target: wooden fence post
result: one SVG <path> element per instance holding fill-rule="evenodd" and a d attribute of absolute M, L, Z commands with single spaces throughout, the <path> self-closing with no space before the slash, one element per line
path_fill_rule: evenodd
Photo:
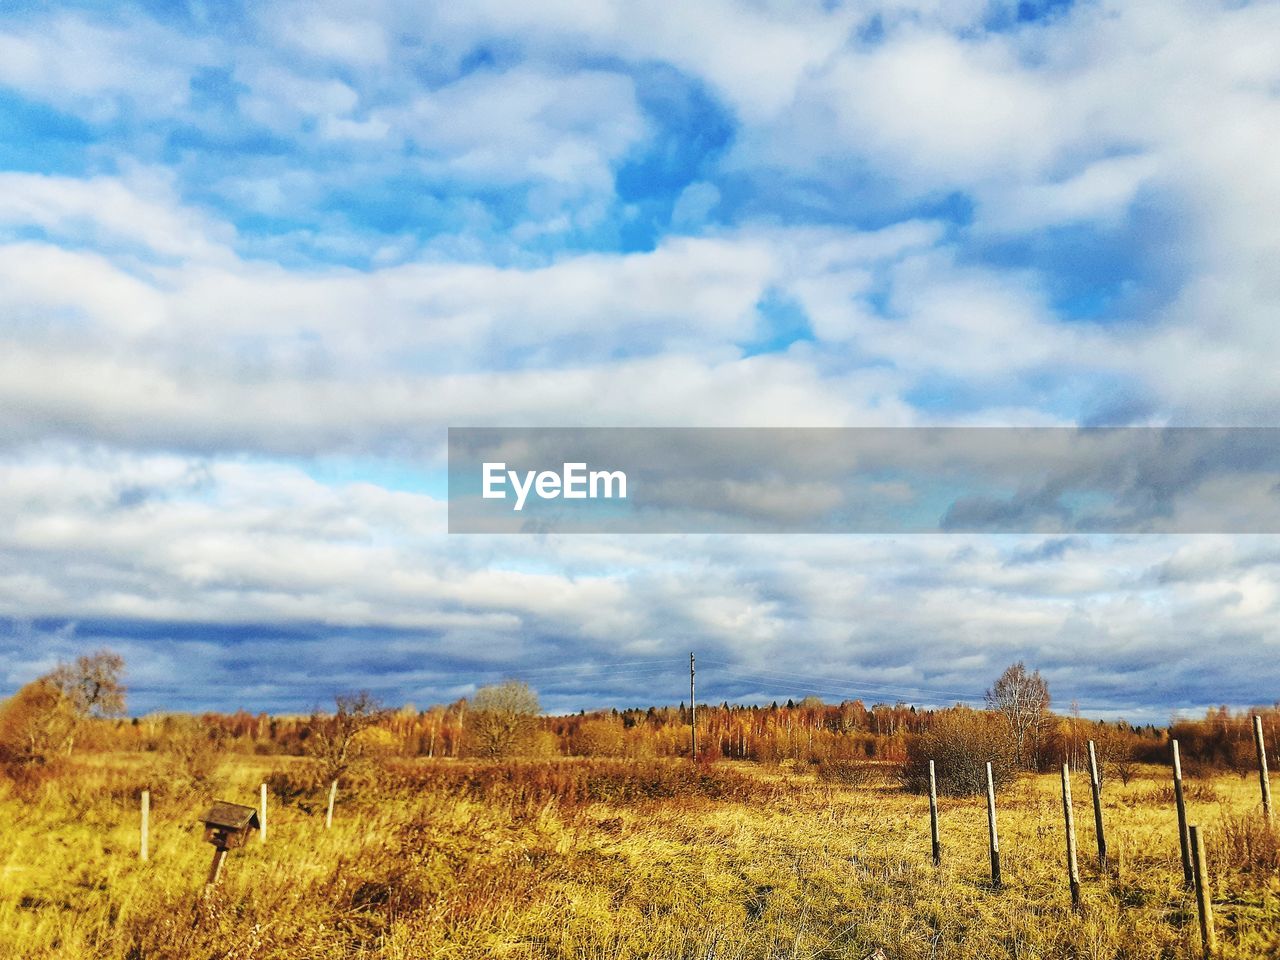
<path fill-rule="evenodd" d="M 935 764 L 932 758 L 929 762 L 929 800 L 931 831 L 932 860 L 935 866 L 941 866 L 941 852 L 939 830 Z"/>
<path fill-rule="evenodd" d="M 1090 778 L 1099 866 L 1100 871 L 1105 874 L 1108 868 L 1106 843 L 1100 791 L 1101 787 L 1100 778 L 1096 757 L 1094 741 L 1088 740 L 1088 753 L 1090 769 Z"/>
<path fill-rule="evenodd" d="M 1178 823 L 1180 847 L 1184 874 L 1184 884 L 1187 889 L 1194 889 L 1194 879 L 1188 828 L 1184 800 L 1179 745 L 1176 739 L 1171 742 L 1174 773 L 1174 789 Z"/>
<path fill-rule="evenodd" d="M 1080 909 L 1080 884 L 1076 852 L 1076 840 L 1072 807 L 1071 789 L 1069 775 L 1069 765 L 1064 762 L 1061 773 L 1063 806 L 1066 834 L 1067 871 L 1073 908 Z"/>
<path fill-rule="evenodd" d="M 1269 822 L 1272 816 L 1271 797 L 1265 743 L 1261 716 L 1254 715 L 1253 722 L 1256 748 L 1258 758 L 1260 782 L 1264 814 Z"/>
<path fill-rule="evenodd" d="M 331 827 L 334 807 L 337 789 L 337 779 L 332 781 L 329 793 L 325 827 L 329 830 Z"/>
<path fill-rule="evenodd" d="M 1211 960 L 1217 955 L 1217 942 L 1202 837 L 1198 826 L 1192 824 L 1189 829 L 1194 861 L 1195 892 L 1205 960 Z"/>
<path fill-rule="evenodd" d="M 149 789 L 144 789 L 141 794 L 140 841 L 139 857 L 142 862 L 146 862 L 149 857 L 149 830 L 150 808 L 150 794 Z"/>
<path fill-rule="evenodd" d="M 259 831 L 260 843 L 265 844 L 267 840 L 267 784 L 264 782 L 260 784 L 260 803 L 259 818 L 260 824 Z"/>
<path fill-rule="evenodd" d="M 993 779 L 992 765 L 989 760 L 986 764 L 987 794 L 989 837 L 989 845 L 991 865 L 992 883 L 995 888 L 1000 888 L 1002 883 L 996 813 L 994 784 Z"/>

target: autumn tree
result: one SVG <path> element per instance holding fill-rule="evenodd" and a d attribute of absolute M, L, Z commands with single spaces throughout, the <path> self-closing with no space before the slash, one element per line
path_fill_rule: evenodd
<path fill-rule="evenodd" d="M 472 699 L 466 720 L 467 728 L 477 753 L 489 757 L 511 756 L 527 741 L 535 728 L 540 706 L 537 696 L 524 682 L 509 681 L 504 683 L 480 688 Z"/>
<path fill-rule="evenodd" d="M 579 725 L 573 737 L 574 752 L 585 756 L 604 757 L 622 756 L 625 740 L 623 723 L 618 719 L 605 716 L 588 718 Z"/>
<path fill-rule="evenodd" d="M 42 764 L 70 751 L 79 719 L 71 705 L 55 684 L 45 677 L 24 685 L 12 698 L 0 705 L 0 761 L 21 765 Z"/>
<path fill-rule="evenodd" d="M 335 697 L 335 710 L 333 714 L 313 713 L 309 722 L 308 751 L 316 762 L 325 781 L 335 780 L 350 769 L 364 754 L 363 733 L 389 714 L 367 690 L 352 694 L 341 694 Z"/>
<path fill-rule="evenodd" d="M 125 689 L 120 678 L 124 668 L 123 657 L 103 649 L 91 655 L 80 656 L 72 663 L 60 663 L 48 674 L 21 688 L 16 695 L 0 707 L 0 752 L 8 761 L 26 764 L 46 762 L 53 757 L 70 753 L 83 723 L 91 717 L 117 716 L 125 711 Z"/>
<path fill-rule="evenodd" d="M 1041 733 L 1047 720 L 1050 696 L 1047 684 L 1038 671 L 1029 674 L 1023 662 L 1019 661 L 1006 669 L 985 696 L 987 707 L 1000 714 L 1008 725 L 1015 745 L 1016 762 L 1021 766 L 1033 766 Z"/>

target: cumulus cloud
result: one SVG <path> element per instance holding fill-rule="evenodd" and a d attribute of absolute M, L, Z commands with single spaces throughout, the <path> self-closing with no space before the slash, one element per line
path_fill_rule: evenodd
<path fill-rule="evenodd" d="M 713 2 L 684 7 L 588 0 L 431 6 L 381 1 L 276 5 L 221 17 L 176 11 L 11 11 L 0 18 L 0 110 L 14 131 L 0 164 L 0 597 L 7 689 L 89 642 L 126 647 L 148 705 L 230 705 L 217 673 L 236 655 L 285 669 L 245 690 L 245 705 L 310 706 L 317 682 L 362 679 L 420 699 L 465 694 L 469 675 L 560 659 L 663 658 L 694 643 L 724 663 L 723 696 L 786 690 L 766 668 L 802 673 L 815 656 L 891 695 L 917 689 L 978 690 L 1011 658 L 1025 656 L 1099 710 L 1140 697 L 1153 718 L 1174 705 L 1257 699 L 1276 596 L 1275 549 L 1256 541 L 1092 538 L 1086 548 L 961 537 L 909 540 L 447 540 L 437 498 L 357 476 L 340 483 L 317 478 L 325 457 L 386 460 L 405 472 L 438 470 L 446 424 L 857 425 L 1068 423 L 1102 418 L 1190 424 L 1270 424 L 1280 397 L 1275 377 L 1280 207 L 1277 9 L 1268 5 L 1084 4 L 1044 11 L 1013 3 L 889 0 L 868 6 Z M 676 699 L 638 669 L 626 683 L 548 681 L 559 705 Z M 1219 668 L 1202 651 L 1227 641 L 1242 654 Z M 770 489 L 740 489 L 743 501 L 777 509 Z M 1245 516 L 1262 489 L 1226 493 Z"/>
<path fill-rule="evenodd" d="M 23 21 L 19 15 L 0 29 L 0 83 L 82 115 L 96 122 L 111 121 L 125 108 L 161 115 L 181 109 L 188 103 L 190 76 L 202 65 L 216 61 L 215 44 L 191 40 L 142 16 L 121 22 L 101 23 L 69 12 Z"/>
<path fill-rule="evenodd" d="M 732 699 L 760 686 L 776 695 L 860 696 L 869 701 L 975 699 L 1007 661 L 1028 655 L 1045 666 L 1057 696 L 1096 712 L 1162 719 L 1164 696 L 1188 710 L 1225 696 L 1245 702 L 1267 698 L 1258 667 L 1275 653 L 1267 632 L 1277 610 L 1274 547 L 1237 538 L 1206 538 L 1191 546 L 1170 538 L 1117 538 L 1060 552 L 1040 538 L 916 537 L 896 541 L 869 537 L 445 539 L 442 503 L 427 495 L 394 493 L 366 484 L 324 485 L 288 464 L 95 453 L 47 445 L 4 459 L 1 506 L 21 521 L 0 536 L 0 598 L 9 617 L 0 644 L 25 664 L 12 680 L 48 666 L 48 656 L 102 641 L 123 647 L 137 663 L 143 707 L 169 703 L 175 689 L 207 702 L 304 710 L 324 691 L 358 684 L 428 699 L 455 695 L 501 671 L 526 674 L 564 705 L 663 701 L 677 685 L 680 655 L 693 644 L 705 660 L 707 697 Z M 594 674 L 590 693 L 545 674 L 547 651 Z M 218 676 L 229 656 L 263 672 L 238 691 L 220 690 Z M 1226 664 L 1214 647 L 1230 636 L 1238 653 Z M 644 669 L 611 676 L 609 663 L 638 661 Z M 1169 684 L 1169 690 L 1138 694 L 1133 684 L 1142 670 L 1142 686 Z"/>

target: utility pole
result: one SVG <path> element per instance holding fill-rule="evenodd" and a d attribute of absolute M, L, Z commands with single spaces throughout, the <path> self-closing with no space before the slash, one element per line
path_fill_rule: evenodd
<path fill-rule="evenodd" d="M 690 656 L 690 715 L 691 737 L 691 752 L 693 761 L 697 761 L 696 715 L 695 684 L 695 660 L 694 655 L 691 651 Z"/>

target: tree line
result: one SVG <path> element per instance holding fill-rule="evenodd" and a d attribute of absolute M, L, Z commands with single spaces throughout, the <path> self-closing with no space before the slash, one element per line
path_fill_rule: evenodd
<path fill-rule="evenodd" d="M 690 756 L 689 710 L 685 705 L 543 715 L 536 693 L 520 680 L 482 687 L 472 697 L 422 710 L 411 707 L 389 709 L 365 692 L 339 696 L 331 708 L 291 717 L 248 713 L 162 714 L 125 718 L 124 660 L 109 650 L 81 657 L 24 686 L 0 707 L 0 765 L 12 772 L 49 767 L 77 751 L 136 751 L 174 754 L 195 778 L 227 752 L 309 756 L 326 779 L 340 777 L 355 765 L 377 757 L 429 758 L 586 757 L 654 759 Z M 927 780 L 927 762 L 934 759 L 942 792 L 959 793 L 980 789 L 979 775 L 988 760 L 1004 779 L 1021 770 L 1049 770 L 1067 761 L 1079 770 L 1084 764 L 1085 744 L 1092 739 L 1107 773 L 1128 781 L 1137 763 L 1167 763 L 1169 737 L 1180 739 L 1185 757 L 1207 768 L 1248 771 L 1254 762 L 1249 720 L 1222 707 L 1200 721 L 1181 721 L 1167 728 L 1083 719 L 1076 711 L 1055 714 L 1045 678 L 1020 662 L 1008 667 L 988 689 L 983 710 L 962 706 L 924 710 L 903 702 L 867 705 L 853 698 L 833 705 L 814 697 L 760 705 L 698 705 L 699 760 L 710 764 L 722 759 L 829 766 L 882 762 L 899 766 L 906 786 L 919 790 Z M 1280 726 L 1280 709 L 1262 711 L 1267 726 Z"/>

